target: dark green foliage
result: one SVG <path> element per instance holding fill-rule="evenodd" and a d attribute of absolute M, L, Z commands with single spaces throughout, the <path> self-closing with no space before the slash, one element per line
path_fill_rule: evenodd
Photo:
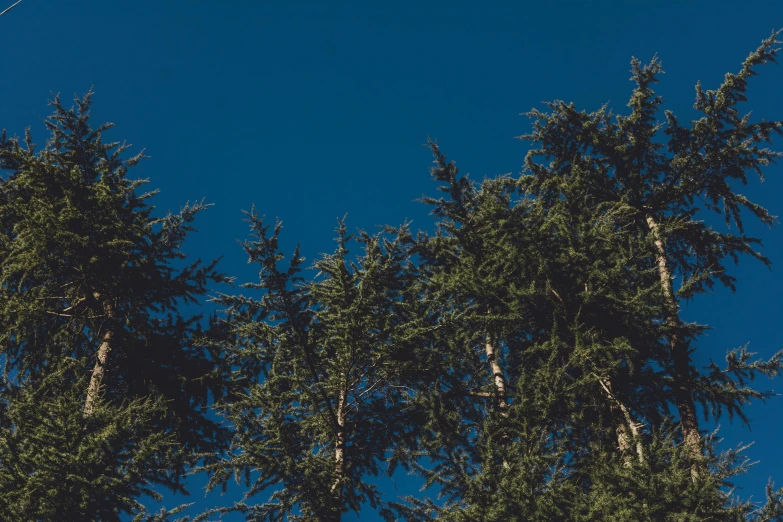
<path fill-rule="evenodd" d="M 182 491 L 182 464 L 175 436 L 158 431 L 157 427 L 166 413 L 165 403 L 159 398 L 137 399 L 121 405 L 102 404 L 87 420 L 82 417 L 85 390 L 89 379 L 88 366 L 82 361 L 65 358 L 52 365 L 38 382 L 29 381 L 17 384 L 5 379 L 0 400 L 0 510 L 4 520 L 121 520 L 121 515 L 135 513 L 142 509 L 137 499 L 142 495 L 161 497 L 156 489 L 162 485 L 174 491 Z"/>
<path fill-rule="evenodd" d="M 635 462 L 630 466 L 614 452 L 594 448 L 590 476 L 591 488 L 574 503 L 570 519 L 578 521 L 727 521 L 780 521 L 783 514 L 779 504 L 783 490 L 777 491 L 768 488 L 768 502 L 762 506 L 749 501 L 743 501 L 733 495 L 733 489 L 729 489 L 735 477 L 747 473 L 752 465 L 742 453 L 747 446 L 716 452 L 717 440 L 714 433 L 704 438 L 706 465 L 710 472 L 697 482 L 692 481 L 689 454 L 672 425 L 667 423 L 659 429 L 652 430 L 646 446 L 646 463 Z"/>

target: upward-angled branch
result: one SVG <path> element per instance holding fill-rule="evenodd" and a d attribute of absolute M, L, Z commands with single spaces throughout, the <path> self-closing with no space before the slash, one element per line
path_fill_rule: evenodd
<path fill-rule="evenodd" d="M 630 438 L 636 439 L 636 450 L 639 462 L 644 465 L 645 461 L 642 443 L 639 439 L 640 434 L 639 430 L 640 424 L 635 422 L 628 407 L 620 400 L 616 396 L 613 392 L 611 382 L 608 378 L 601 378 L 599 382 L 610 401 L 610 405 L 613 415 L 619 411 L 623 417 L 618 423 L 617 429 L 618 439 L 618 446 L 622 454 L 625 453 L 630 449 Z M 626 459 L 626 465 L 630 466 L 632 462 Z M 628 429 L 632 433 L 629 438 Z"/>

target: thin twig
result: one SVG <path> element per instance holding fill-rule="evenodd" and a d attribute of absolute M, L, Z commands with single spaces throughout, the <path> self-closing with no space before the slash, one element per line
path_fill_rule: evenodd
<path fill-rule="evenodd" d="M 46 311 L 46 313 L 57 316 L 64 317 L 78 317 L 77 315 L 60 313 L 55 312 L 51 311 Z M 92 315 L 86 316 L 87 319 L 91 319 L 104 317 L 107 315 L 105 314 L 102 314 L 98 315 Z"/>
<path fill-rule="evenodd" d="M 491 392 L 476 392 L 471 391 L 467 392 L 468 397 L 469 396 L 479 397 L 486 398 L 492 398 L 496 395 L 495 394 Z"/>
<path fill-rule="evenodd" d="M 22 0 L 19 0 L 12 5 L 1 12 L 0 11 L 0 16 L 4 15 L 14 8 L 14 7 L 20 3 L 21 3 Z"/>

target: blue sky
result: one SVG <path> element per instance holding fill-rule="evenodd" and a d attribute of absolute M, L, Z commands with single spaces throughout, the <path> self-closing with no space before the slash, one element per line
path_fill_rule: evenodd
<path fill-rule="evenodd" d="M 284 246 L 290 250 L 299 241 L 308 260 L 331 248 L 336 218 L 348 213 L 348 225 L 367 229 L 412 219 L 414 228 L 430 229 L 426 208 L 412 200 L 434 190 L 427 171 L 432 159 L 423 145 L 429 135 L 473 179 L 520 171 L 527 145 L 513 138 L 529 130 L 528 119 L 519 115 L 546 100 L 563 99 L 591 111 L 608 101 L 616 112 L 623 112 L 631 90 L 629 62 L 633 55 L 647 62 L 657 52 L 666 72 L 657 90 L 682 122 L 691 118 L 696 80 L 713 89 L 774 29 L 783 27 L 783 4 L 779 1 L 599 1 L 403 3 L 399 2 L 291 2 L 170 0 L 164 1 L 26 0 L 0 19 L 3 54 L 0 63 L 0 127 L 19 135 L 29 125 L 38 144 L 46 140 L 41 121 L 49 112 L 46 102 L 52 91 L 67 99 L 95 88 L 94 122 L 113 121 L 118 125 L 110 134 L 152 157 L 136 168 L 135 177 L 150 177 L 150 187 L 162 189 L 154 202 L 161 212 L 201 198 L 215 205 L 198 220 L 199 232 L 186 245 L 189 254 L 210 259 L 224 254 L 223 269 L 247 282 L 257 276 L 235 241 L 247 233 L 240 211 L 254 204 L 261 213 L 284 220 Z M 750 227 L 750 232 L 764 238 L 764 251 L 773 261 L 772 272 L 749 259 L 741 261 L 737 294 L 721 290 L 690 303 L 685 316 L 715 327 L 699 345 L 696 361 L 722 360 L 727 349 L 748 343 L 764 357 L 783 347 L 781 303 L 783 294 L 783 230 Z M 782 398 L 748 408 L 753 430 L 721 420 L 725 447 L 755 441 L 747 455 L 760 462 L 740 484 L 743 495 L 761 499 L 769 475 L 783 483 Z M 783 120 L 783 68 L 772 65 L 751 81 L 748 107 L 759 118 Z M 755 178 L 745 192 L 776 214 L 783 214 L 781 167 L 773 166 L 762 186 Z M 194 490 L 191 499 L 202 508 L 223 502 Z M 404 476 L 397 481 L 401 491 L 414 486 Z M 361 520 L 375 520 L 373 513 L 363 512 Z M 169 506 L 187 499 L 171 498 Z"/>

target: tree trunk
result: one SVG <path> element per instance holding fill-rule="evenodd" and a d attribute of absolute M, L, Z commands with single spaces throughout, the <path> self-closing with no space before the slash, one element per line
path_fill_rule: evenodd
<path fill-rule="evenodd" d="M 501 366 L 497 359 L 496 347 L 488 334 L 485 347 L 486 353 L 493 377 L 496 394 L 497 405 L 503 416 L 507 416 L 507 397 L 505 377 Z"/>
<path fill-rule="evenodd" d="M 89 417 L 93 412 L 96 406 L 104 374 L 113 335 L 115 312 L 109 299 L 103 305 L 105 314 L 109 323 L 103 337 L 97 353 L 97 358 L 88 387 L 83 415 L 84 418 Z M 100 299 L 101 295 L 97 292 L 92 293 L 96 299 Z"/>
<path fill-rule="evenodd" d="M 626 454 L 629 452 L 632 438 L 636 441 L 636 450 L 639 462 L 644 465 L 645 461 L 642 442 L 639 438 L 639 429 L 641 425 L 633 420 L 630 410 L 613 393 L 610 379 L 603 378 L 599 382 L 610 400 L 610 406 L 613 416 L 617 417 L 622 416 L 620 421 L 617 426 L 617 432 L 618 444 L 621 454 Z M 626 466 L 632 466 L 632 459 L 626 459 Z"/>
<path fill-rule="evenodd" d="M 700 461 L 702 457 L 700 438 L 697 414 L 693 398 L 692 384 L 689 373 L 690 361 L 687 344 L 678 333 L 674 333 L 669 340 L 673 366 L 673 372 L 675 403 L 679 412 L 684 443 L 688 449 L 691 458 L 696 462 Z M 668 302 L 669 312 L 668 320 L 673 327 L 680 324 L 677 299 L 673 291 L 671 274 L 668 267 L 665 247 L 659 229 L 659 225 L 652 216 L 646 216 L 647 223 L 655 239 L 655 243 L 658 253 L 657 262 L 660 279 L 664 294 Z M 696 464 L 691 469 L 692 478 L 696 480 L 699 474 Z"/>
<path fill-rule="evenodd" d="M 345 477 L 346 467 L 346 421 L 347 389 L 341 388 L 339 396 L 336 417 L 337 424 L 336 429 L 334 479 L 331 489 L 334 500 L 334 508 L 332 522 L 338 522 L 341 518 L 343 482 Z"/>
<path fill-rule="evenodd" d="M 499 411 L 502 418 L 508 417 L 508 410 L 506 383 L 502 367 L 499 362 L 496 347 L 489 333 L 486 340 L 485 349 L 490 367 L 492 372 L 495 390 L 495 395 Z M 505 427 L 502 427 L 500 435 L 500 444 L 506 444 L 510 442 L 510 437 Z M 508 467 L 508 463 L 504 460 L 503 467 Z"/>

